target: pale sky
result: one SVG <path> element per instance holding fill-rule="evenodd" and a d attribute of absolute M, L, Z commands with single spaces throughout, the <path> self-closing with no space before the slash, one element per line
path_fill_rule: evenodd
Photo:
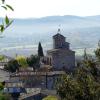
<path fill-rule="evenodd" d="M 61 16 L 66 15 L 71 15 L 84 16 L 99 15 L 100 15 L 100 0 L 6 0 L 8 3 L 9 4 L 13 6 L 14 10 L 14 12 L 9 11 L 8 14 L 10 17 L 17 18 L 36 18 L 48 16 L 61 15 Z M 4 11 L 0 10 L 0 17 L 2 17 L 2 15 L 5 15 Z"/>

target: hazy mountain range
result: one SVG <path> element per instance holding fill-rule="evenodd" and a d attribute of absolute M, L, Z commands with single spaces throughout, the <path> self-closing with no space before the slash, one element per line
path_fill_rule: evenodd
<path fill-rule="evenodd" d="M 0 42 L 0 53 L 2 54 L 6 54 L 12 56 L 13 56 L 17 53 L 18 54 L 23 54 L 28 55 L 36 53 L 37 49 L 38 42 L 40 41 L 42 44 L 44 48 L 44 52 L 45 51 L 52 48 L 52 36 L 57 33 L 57 31 L 59 27 L 60 24 L 61 26 L 61 34 L 63 34 L 66 38 L 67 36 L 66 41 L 70 42 L 71 46 L 72 49 L 77 51 L 78 55 L 84 48 L 89 48 L 89 50 L 95 50 L 93 49 L 97 47 L 97 44 L 100 38 L 100 16 L 92 16 L 84 17 L 72 16 L 69 15 L 65 16 L 51 16 L 40 18 L 19 19 L 14 19 L 14 21 L 12 25 L 1 35 Z M 0 22 L 2 19 L 3 18 L 0 18 Z"/>

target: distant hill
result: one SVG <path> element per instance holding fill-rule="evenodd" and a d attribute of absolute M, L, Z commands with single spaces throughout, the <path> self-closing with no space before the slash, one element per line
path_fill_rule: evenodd
<path fill-rule="evenodd" d="M 52 48 L 52 36 L 57 33 L 57 30 L 60 23 L 61 27 L 61 32 L 66 38 L 67 36 L 67 41 L 71 43 L 71 48 L 76 49 L 74 50 L 79 51 L 79 49 L 88 48 L 94 49 L 97 45 L 97 43 L 100 38 L 100 15 L 96 16 L 92 16 L 84 17 L 74 16 L 66 15 L 64 16 L 51 16 L 40 18 L 18 19 L 14 19 L 14 21 L 12 25 L 0 36 L 4 38 L 0 38 L 0 49 L 1 53 L 5 53 L 9 54 L 9 52 L 7 51 L 12 50 L 14 55 L 16 53 L 22 54 L 20 53 L 22 53 L 20 49 L 31 49 L 31 52 L 29 52 L 30 53 L 32 53 L 36 52 L 37 48 L 37 45 L 39 41 L 41 41 L 45 51 L 50 48 Z M 24 55 L 26 52 L 26 51 L 25 50 Z M 1 22 L 1 17 L 0 20 Z M 27 50 L 27 54 L 28 52 Z"/>

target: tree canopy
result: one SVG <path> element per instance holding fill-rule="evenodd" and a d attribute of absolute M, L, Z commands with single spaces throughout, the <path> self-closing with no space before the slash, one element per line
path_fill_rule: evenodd
<path fill-rule="evenodd" d="M 24 68 L 28 67 L 27 61 L 26 57 L 22 56 L 17 56 L 16 59 L 18 62 L 18 64 L 21 65 L 19 66 Z"/>
<path fill-rule="evenodd" d="M 33 69 L 35 69 L 39 68 L 39 57 L 36 55 L 31 55 L 31 56 L 27 58 L 27 65 L 28 63 L 29 67 L 33 67 Z"/>
<path fill-rule="evenodd" d="M 42 46 L 40 42 L 39 41 L 38 48 L 38 55 L 39 57 L 43 57 L 44 55 Z"/>
<path fill-rule="evenodd" d="M 20 65 L 18 64 L 17 60 L 13 59 L 11 60 L 7 63 L 8 64 L 4 66 L 4 69 L 9 71 L 10 72 L 17 72 L 15 71 L 19 70 Z"/>

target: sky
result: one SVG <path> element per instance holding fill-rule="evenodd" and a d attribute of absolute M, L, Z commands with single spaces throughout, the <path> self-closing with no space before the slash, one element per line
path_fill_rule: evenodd
<path fill-rule="evenodd" d="M 0 17 L 5 16 L 3 15 L 8 14 L 10 17 L 15 18 L 38 18 L 48 16 L 61 15 L 59 16 L 68 15 L 85 16 L 87 16 L 100 15 L 100 0 L 6 0 L 7 3 L 13 6 L 14 10 L 14 12 L 8 11 L 7 12 L 0 8 Z"/>

